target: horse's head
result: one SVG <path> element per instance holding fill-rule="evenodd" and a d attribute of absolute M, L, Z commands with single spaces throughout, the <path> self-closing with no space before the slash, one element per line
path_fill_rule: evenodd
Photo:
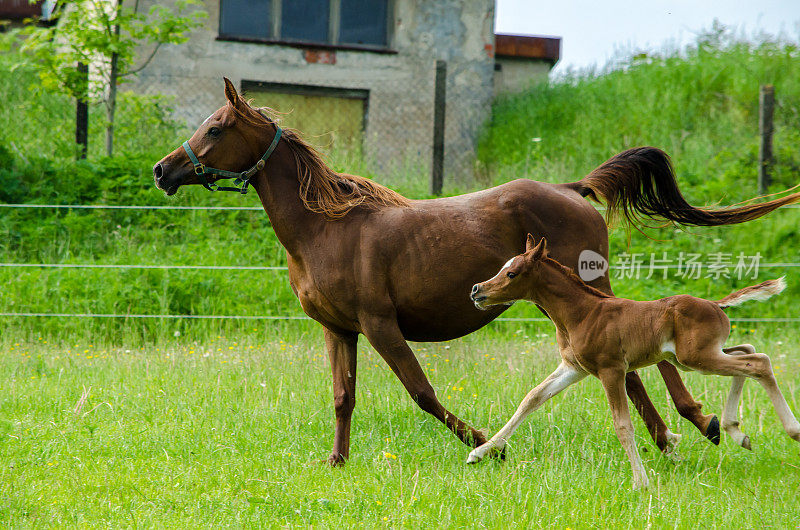
<path fill-rule="evenodd" d="M 230 80 L 224 78 L 227 103 L 207 118 L 188 141 L 191 151 L 202 166 L 220 169 L 231 172 L 240 172 L 252 167 L 263 153 L 258 151 L 263 148 L 257 140 L 263 133 L 259 136 L 257 129 L 262 128 L 265 120 L 242 100 Z M 189 157 L 189 151 L 181 146 L 159 161 L 153 168 L 155 184 L 168 195 L 174 195 L 180 186 L 191 184 L 210 184 L 223 177 L 217 174 L 202 173 Z"/>
<path fill-rule="evenodd" d="M 525 252 L 510 259 L 495 276 L 484 282 L 476 284 L 472 287 L 470 296 L 476 306 L 481 309 L 496 305 L 509 305 L 515 301 L 529 297 L 532 285 L 534 285 L 539 273 L 541 263 L 547 256 L 547 243 L 543 237 L 537 245 L 532 235 L 528 233 Z"/>

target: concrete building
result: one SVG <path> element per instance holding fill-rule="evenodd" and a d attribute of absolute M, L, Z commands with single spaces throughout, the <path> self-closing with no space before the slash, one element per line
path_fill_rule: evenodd
<path fill-rule="evenodd" d="M 0 31 L 4 31 L 9 28 L 16 27 L 22 27 L 25 21 L 31 19 L 38 17 L 40 24 L 47 24 L 55 6 L 56 0 L 36 0 L 32 3 L 31 0 L 0 0 Z"/>
<path fill-rule="evenodd" d="M 494 95 L 507 89 L 517 90 L 526 85 L 525 76 L 544 76 L 558 57 L 558 43 L 541 48 L 538 58 L 531 42 L 539 37 L 515 37 L 514 46 L 505 44 L 502 59 L 495 60 L 494 0 L 204 0 L 209 17 L 205 26 L 195 31 L 185 45 L 163 47 L 130 88 L 138 92 L 176 95 L 178 114 L 194 127 L 223 103 L 221 76 L 227 76 L 256 103 L 285 112 L 284 123 L 302 130 L 323 148 L 360 150 L 370 166 L 387 178 L 408 171 L 430 171 L 433 133 L 435 60 L 447 61 L 445 152 L 445 179 L 467 183 L 472 177 L 474 147 L 481 128 L 489 117 Z M 172 2 L 142 0 L 141 7 Z"/>
<path fill-rule="evenodd" d="M 546 37 L 498 34 L 495 37 L 495 66 L 494 89 L 495 95 L 518 93 L 536 84 L 546 82 L 549 72 L 560 58 L 560 37 Z"/>

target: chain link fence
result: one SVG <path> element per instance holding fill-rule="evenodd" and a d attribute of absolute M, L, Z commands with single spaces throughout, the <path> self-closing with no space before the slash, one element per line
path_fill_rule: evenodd
<path fill-rule="evenodd" d="M 368 79 L 350 79 L 339 73 L 320 81 L 319 76 L 307 77 L 298 69 L 278 70 L 268 79 L 250 79 L 245 76 L 233 80 L 246 98 L 252 100 L 253 105 L 270 107 L 279 113 L 281 125 L 301 130 L 307 140 L 327 155 L 337 170 L 369 175 L 379 181 L 391 185 L 427 182 L 434 166 L 434 121 L 437 88 L 434 61 L 409 69 L 387 68 L 385 72 L 373 72 Z M 448 68 L 443 100 L 445 118 L 443 163 L 445 186 L 471 184 L 475 171 L 475 148 L 481 128 L 491 114 L 491 90 L 474 81 L 480 77 L 475 73 L 456 65 Z M 224 103 L 223 80 L 216 76 L 187 75 L 152 70 L 143 72 L 126 88 L 140 94 L 174 96 L 174 117 L 193 129 Z"/>

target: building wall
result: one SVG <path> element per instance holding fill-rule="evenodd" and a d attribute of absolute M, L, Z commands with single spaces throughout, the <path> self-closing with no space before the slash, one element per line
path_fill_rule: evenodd
<path fill-rule="evenodd" d="M 497 57 L 495 71 L 495 95 L 520 93 L 534 85 L 547 82 L 552 65 L 550 61 L 525 58 Z"/>
<path fill-rule="evenodd" d="M 228 77 L 240 88 L 242 80 L 369 90 L 364 146 L 365 154 L 371 165 L 386 179 L 400 174 L 404 169 L 429 171 L 431 164 L 435 59 L 445 59 L 448 67 L 445 149 L 445 178 L 464 183 L 470 179 L 475 141 L 481 126 L 489 116 L 493 90 L 494 62 L 494 0 L 394 0 L 390 41 L 396 53 L 335 50 L 335 64 L 307 61 L 307 49 L 281 45 L 218 41 L 219 0 L 205 0 L 205 7 L 209 15 L 205 26 L 195 31 L 188 42 L 179 46 L 164 46 L 149 65 L 128 88 L 138 92 L 172 94 L 177 97 L 177 113 L 194 128 L 224 103 L 222 76 Z M 142 6 L 146 11 L 155 1 L 143 0 Z"/>

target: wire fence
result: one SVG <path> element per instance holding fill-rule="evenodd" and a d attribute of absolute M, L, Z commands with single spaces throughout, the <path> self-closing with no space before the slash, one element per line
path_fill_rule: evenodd
<path fill-rule="evenodd" d="M 491 74 L 472 62 L 449 61 L 443 83 L 445 91 L 437 90 L 435 62 L 423 62 L 385 70 L 377 76 L 370 70 L 365 77 L 355 70 L 349 76 L 320 77 L 314 68 L 271 68 L 268 77 L 235 80 L 240 93 L 255 106 L 273 108 L 282 126 L 302 130 L 306 139 L 336 160 L 341 158 L 381 173 L 391 180 L 396 176 L 412 173 L 430 174 L 433 162 L 435 117 L 437 110 L 445 116 L 443 127 L 443 161 L 445 177 L 448 181 L 463 184 L 471 180 L 475 170 L 475 147 L 482 125 L 490 118 L 492 97 Z M 193 129 L 224 103 L 223 84 L 217 75 L 189 75 L 182 71 L 148 68 L 137 76 L 128 87 L 136 93 L 146 95 L 163 95 L 174 99 L 173 117 Z M 471 83 L 457 82 L 465 78 L 471 79 Z"/>
<path fill-rule="evenodd" d="M 0 312 L 0 317 L 39 318 L 88 318 L 111 319 L 176 319 L 199 320 L 272 320 L 276 321 L 295 320 L 312 320 L 306 315 L 205 315 L 183 314 L 142 314 L 39 312 Z M 147 264 L 61 263 L 28 263 L 0 262 L 0 268 L 41 268 L 66 269 L 193 270 L 238 271 L 289 271 L 287 266 L 213 265 Z M 261 207 L 215 206 L 149 205 L 93 205 L 71 204 L 0 204 L 0 208 L 31 208 L 105 210 L 151 210 L 264 211 Z M 731 317 L 730 322 L 755 323 L 791 323 L 800 322 L 800 317 Z M 548 318 L 522 317 L 499 317 L 494 321 L 503 322 L 550 322 Z M 800 262 L 761 263 L 758 268 L 793 268 L 800 267 Z M 681 268 L 681 264 L 659 265 L 659 269 Z M 609 270 L 627 270 L 627 265 L 610 265 Z M 790 205 L 783 208 L 800 209 L 800 205 Z"/>

